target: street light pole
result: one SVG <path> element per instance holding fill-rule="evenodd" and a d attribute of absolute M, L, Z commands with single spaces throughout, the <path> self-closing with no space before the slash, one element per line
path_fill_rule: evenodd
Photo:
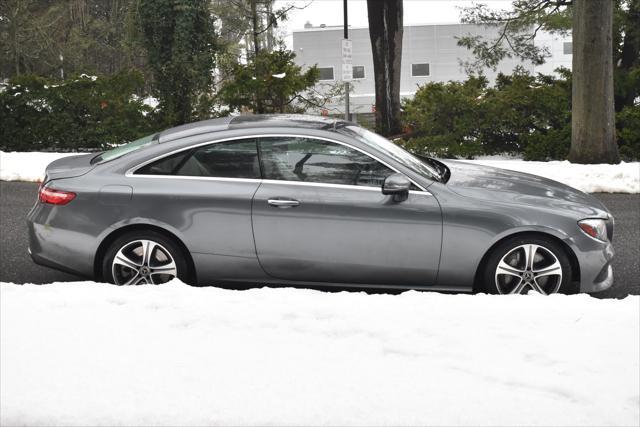
<path fill-rule="evenodd" d="M 343 0 L 343 4 L 344 26 L 344 38 L 346 41 L 349 37 L 348 30 L 348 11 L 347 0 Z M 349 102 L 350 104 L 349 95 L 349 83 L 348 80 L 345 84 L 345 119 L 350 121 L 350 107 Z"/>

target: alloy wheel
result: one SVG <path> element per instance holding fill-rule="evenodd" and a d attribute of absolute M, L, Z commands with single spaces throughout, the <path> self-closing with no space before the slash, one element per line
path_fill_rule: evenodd
<path fill-rule="evenodd" d="M 136 240 L 123 245 L 115 256 L 112 263 L 112 274 L 115 284 L 121 285 L 158 284 L 165 283 L 178 276 L 176 264 L 171 254 L 165 247 L 158 243 L 151 240 Z"/>
<path fill-rule="evenodd" d="M 496 268 L 495 279 L 496 288 L 500 294 L 519 294 L 534 290 L 542 294 L 548 294 L 557 293 L 562 283 L 562 266 L 555 254 L 544 246 L 533 244 L 523 244 L 512 249 L 503 256 Z"/>

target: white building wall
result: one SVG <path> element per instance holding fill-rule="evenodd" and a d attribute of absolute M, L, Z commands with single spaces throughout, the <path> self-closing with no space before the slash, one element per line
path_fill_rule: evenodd
<path fill-rule="evenodd" d="M 536 35 L 534 42 L 536 46 L 547 48 L 551 55 L 543 65 L 537 66 L 535 68 L 535 73 L 549 74 L 553 74 L 557 68 L 562 67 L 569 69 L 572 69 L 572 54 L 570 53 L 572 40 L 571 35 L 564 36 L 556 35 L 542 31 Z M 565 42 L 567 45 L 567 53 L 565 53 Z"/>
<path fill-rule="evenodd" d="M 401 97 L 412 97 L 419 86 L 429 82 L 463 81 L 468 77 L 461 63 L 475 59 L 468 49 L 457 45 L 457 38 L 470 34 L 492 39 L 497 36 L 498 29 L 489 27 L 465 24 L 404 26 L 404 31 L 401 76 Z M 320 83 L 317 88 L 322 93 L 324 85 L 338 83 L 341 76 L 341 42 L 343 35 L 342 27 L 315 27 L 293 32 L 293 48 L 296 54 L 296 63 L 302 66 L 334 67 L 334 80 Z M 365 79 L 353 80 L 354 90 L 351 95 L 351 111 L 355 113 L 371 113 L 375 100 L 372 56 L 368 28 L 350 28 L 349 35 L 353 45 L 353 65 L 365 67 Z M 571 55 L 563 55 L 563 43 L 570 40 L 570 36 L 562 38 L 541 33 L 535 41 L 550 47 L 552 55 L 547 64 L 535 68 L 532 63 L 523 62 L 518 59 L 504 59 L 496 71 L 486 69 L 485 74 L 492 82 L 499 72 L 511 73 L 516 66 L 522 66 L 530 72 L 552 73 L 557 66 L 571 67 Z M 430 75 L 426 77 L 412 77 L 412 63 L 429 63 Z M 341 104 L 327 106 L 331 113 L 341 113 L 345 107 Z"/>

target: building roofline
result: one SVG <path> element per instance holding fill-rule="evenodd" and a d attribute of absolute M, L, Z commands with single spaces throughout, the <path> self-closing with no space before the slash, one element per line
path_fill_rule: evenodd
<path fill-rule="evenodd" d="M 404 25 L 404 28 L 421 27 L 446 26 L 460 25 L 461 26 L 485 26 L 482 24 L 476 24 L 456 22 L 439 22 L 437 23 L 423 23 L 407 25 Z M 341 25 L 328 25 L 324 27 L 315 26 L 311 28 L 304 28 L 294 29 L 290 32 L 295 33 L 301 33 L 319 31 L 343 31 L 344 27 Z M 367 26 L 349 26 L 349 30 L 364 30 L 370 28 Z"/>

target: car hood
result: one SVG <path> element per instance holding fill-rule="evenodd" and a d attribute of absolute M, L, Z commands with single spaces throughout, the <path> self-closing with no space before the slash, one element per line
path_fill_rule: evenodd
<path fill-rule="evenodd" d="M 539 206 L 543 204 L 549 207 L 578 210 L 584 215 L 599 216 L 605 215 L 609 212 L 604 205 L 593 196 L 561 183 L 535 175 L 487 166 L 473 164 L 462 161 L 442 160 L 445 165 L 450 168 L 451 174 L 449 180 L 446 184 L 451 190 L 463 196 L 496 201 Z"/>

